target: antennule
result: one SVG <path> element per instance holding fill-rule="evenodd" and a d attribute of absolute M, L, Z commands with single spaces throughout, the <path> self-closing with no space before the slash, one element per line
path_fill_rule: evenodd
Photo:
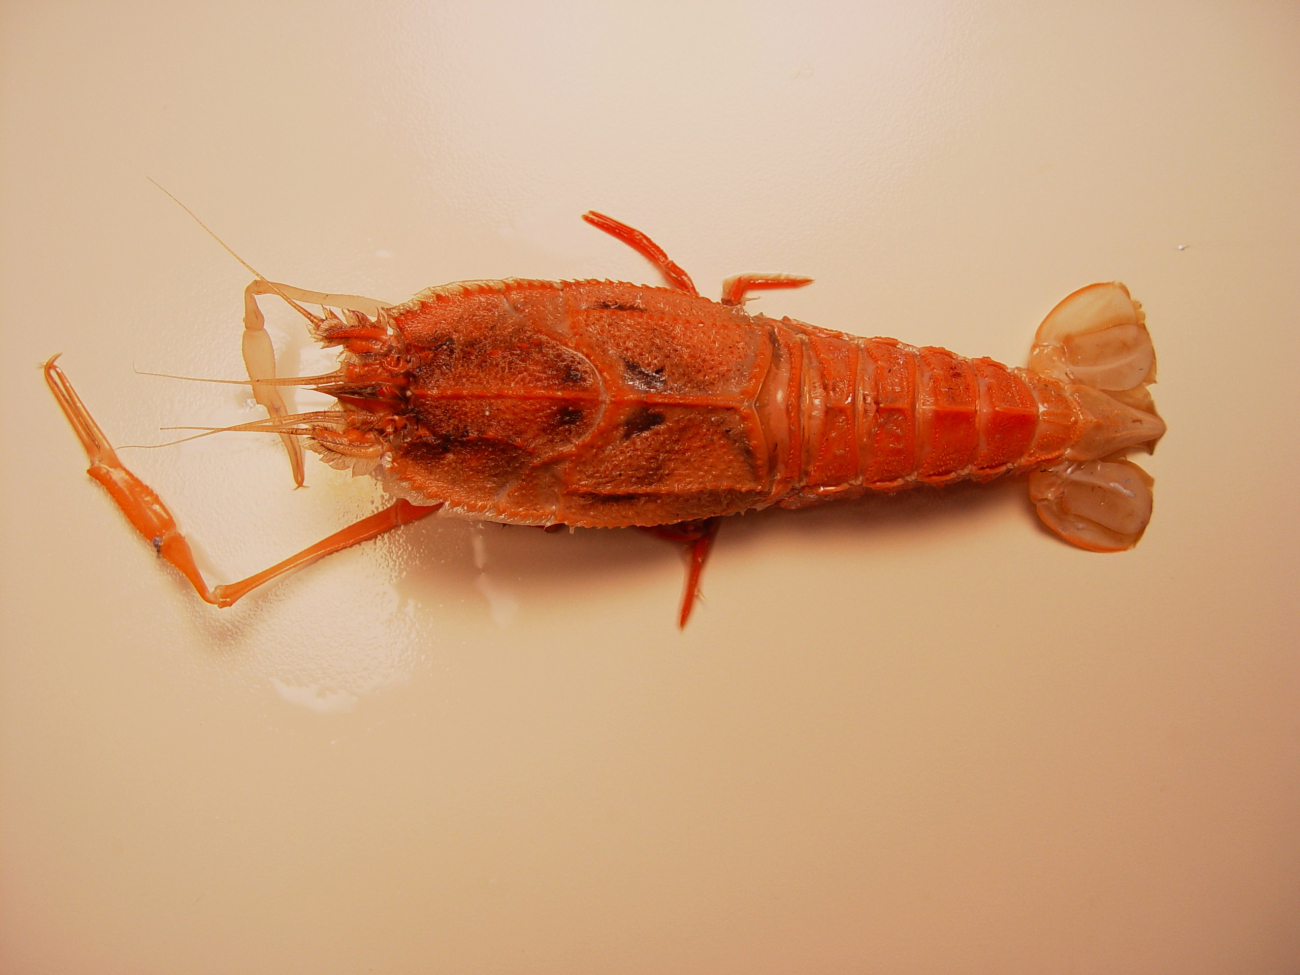
<path fill-rule="evenodd" d="M 306 435 L 310 433 L 309 424 L 346 425 L 345 414 L 338 410 L 328 410 L 291 414 L 279 417 L 272 417 L 224 427 L 188 426 L 167 426 L 159 428 L 165 430 L 197 430 L 206 431 L 204 435 L 220 432 L 259 432 L 286 433 L 296 435 Z"/>
<path fill-rule="evenodd" d="M 255 385 L 280 386 L 309 386 L 336 383 L 345 379 L 341 370 L 332 373 L 301 377 L 279 377 L 255 380 L 251 379 L 235 380 L 183 376 L 142 370 L 132 367 L 135 374 L 185 381 L 248 386 Z"/>

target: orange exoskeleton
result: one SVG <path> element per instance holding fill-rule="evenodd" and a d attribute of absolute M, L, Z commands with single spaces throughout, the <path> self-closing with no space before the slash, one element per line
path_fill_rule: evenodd
<path fill-rule="evenodd" d="M 169 511 L 154 492 L 126 469 L 52 357 L 45 377 L 91 460 L 90 474 L 104 485 L 134 525 L 208 602 L 225 607 L 271 578 L 436 511 L 520 526 L 639 527 L 687 546 L 689 570 L 678 622 L 684 626 L 695 599 L 701 569 L 722 517 L 774 505 L 791 508 L 926 485 L 1028 473 L 1030 494 L 1044 523 L 1069 542 L 1098 552 L 1126 549 L 1138 541 L 1151 514 L 1151 479 L 1123 454 L 1158 441 L 1164 430 L 1146 387 L 1155 380 L 1155 356 L 1141 308 L 1120 283 L 1089 285 L 1058 303 L 1039 328 L 1027 370 L 883 338 L 864 338 L 744 311 L 749 291 L 807 286 L 809 277 L 749 274 L 727 280 L 720 303 L 699 296 L 689 276 L 644 234 L 594 211 L 583 218 L 637 250 L 660 269 L 668 288 L 604 281 L 475 280 L 431 288 L 400 304 L 304 290 L 257 277 L 245 291 L 244 356 L 255 397 L 269 418 L 228 428 L 278 433 L 288 449 L 296 483 L 303 483 L 303 444 L 335 466 L 378 476 L 397 498 L 390 507 L 241 582 L 208 588 Z M 306 317 L 317 340 L 341 350 L 338 370 L 313 377 L 279 379 L 257 298 L 278 295 Z M 291 415 L 279 392 L 284 385 L 307 386 L 337 399 L 334 409 Z"/>

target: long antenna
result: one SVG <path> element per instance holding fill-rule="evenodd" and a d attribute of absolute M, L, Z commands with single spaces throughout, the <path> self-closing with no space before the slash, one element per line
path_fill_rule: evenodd
<path fill-rule="evenodd" d="M 234 259 L 257 278 L 265 282 L 292 307 L 314 324 L 318 326 L 323 323 L 323 319 L 311 313 L 281 290 L 279 286 L 270 280 L 245 260 L 228 245 L 187 206 L 168 190 L 151 177 L 145 176 L 152 184 L 166 195 L 183 210 Z"/>

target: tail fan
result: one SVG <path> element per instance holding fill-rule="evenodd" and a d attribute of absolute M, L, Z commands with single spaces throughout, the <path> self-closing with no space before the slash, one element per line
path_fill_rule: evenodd
<path fill-rule="evenodd" d="M 1036 334 L 1030 357 L 1031 371 L 1064 383 L 1079 408 L 1083 423 L 1078 439 L 1059 465 L 1030 475 L 1029 493 L 1043 522 L 1066 541 L 1092 551 L 1121 551 L 1137 544 L 1152 514 L 1152 480 L 1140 467 L 1123 457 L 1129 449 L 1144 448 L 1149 452 L 1166 430 L 1146 387 L 1155 381 L 1156 359 L 1142 309 L 1121 283 L 1098 283 L 1073 292 L 1048 314 Z"/>

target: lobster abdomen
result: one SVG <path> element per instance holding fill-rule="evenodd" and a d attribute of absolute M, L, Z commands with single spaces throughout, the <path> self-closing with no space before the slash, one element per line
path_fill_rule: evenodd
<path fill-rule="evenodd" d="M 1075 407 L 1062 384 L 985 358 L 969 359 L 939 348 L 909 346 L 892 339 L 849 336 L 786 319 L 774 324 L 786 353 L 799 363 L 798 403 L 801 449 L 787 461 L 799 468 L 783 478 L 790 488 L 775 501 L 786 507 L 798 507 L 824 500 L 854 497 L 869 491 L 891 492 L 919 484 L 941 485 L 964 479 L 987 480 L 1008 472 L 1036 469 L 1061 457 L 1074 440 L 1078 422 Z"/>

